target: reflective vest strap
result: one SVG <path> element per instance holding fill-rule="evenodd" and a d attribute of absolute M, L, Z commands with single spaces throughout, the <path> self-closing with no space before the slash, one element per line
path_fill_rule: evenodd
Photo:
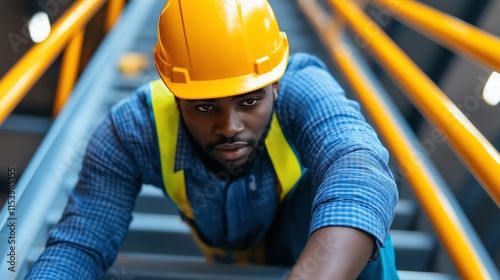
<path fill-rule="evenodd" d="M 164 185 L 167 193 L 180 210 L 190 219 L 194 219 L 192 209 L 187 198 L 186 191 L 184 174 L 183 170 L 174 173 L 175 160 L 179 120 L 179 113 L 175 105 L 174 97 L 161 80 L 157 80 L 150 83 L 151 97 L 160 153 L 160 158 Z"/>
<path fill-rule="evenodd" d="M 282 131 L 276 114 L 273 114 L 273 116 L 270 130 L 265 140 L 265 144 L 282 189 L 280 196 L 280 201 L 283 201 L 286 196 L 299 180 L 302 175 L 302 170 L 300 162 L 289 144 Z"/>

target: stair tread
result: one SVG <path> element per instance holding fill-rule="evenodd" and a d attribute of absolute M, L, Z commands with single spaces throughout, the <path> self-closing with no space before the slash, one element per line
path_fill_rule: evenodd
<path fill-rule="evenodd" d="M 103 279 L 111 279 L 119 274 L 122 276 L 133 277 L 141 277 L 141 279 L 242 279 L 266 279 L 273 280 L 284 279 L 284 276 L 290 271 L 290 267 L 247 265 L 243 266 L 219 264 L 209 264 L 205 263 L 203 258 L 199 257 L 190 257 L 159 254 L 129 253 L 120 253 L 116 261 Z M 450 275 L 441 273 L 397 270 L 401 280 L 418 280 L 422 279 L 431 280 L 448 280 L 455 279 Z"/>

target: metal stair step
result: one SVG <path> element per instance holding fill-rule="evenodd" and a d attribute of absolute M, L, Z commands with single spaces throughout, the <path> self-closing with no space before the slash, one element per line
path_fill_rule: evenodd
<path fill-rule="evenodd" d="M 164 214 L 177 214 L 178 212 L 177 208 L 169 198 L 165 196 L 164 192 L 159 188 L 149 185 L 143 185 L 143 186 L 136 201 L 135 212 L 143 213 Z M 411 230 L 415 221 L 418 208 L 412 200 L 402 199 L 397 203 L 394 220 L 391 228 L 395 230 Z"/>
<path fill-rule="evenodd" d="M 181 219 L 172 203 L 160 193 L 162 191 L 150 186 L 142 189 L 140 196 L 142 202 L 138 203 L 137 207 L 143 207 L 150 206 L 156 209 L 161 207 L 165 208 L 161 212 L 168 212 L 171 214 L 135 212 L 133 214 L 134 217 L 130 225 L 128 234 L 123 243 L 120 252 L 139 253 L 164 254 L 191 256 L 202 256 L 202 252 L 195 243 L 190 235 L 190 229 Z M 395 250 L 398 269 L 417 271 L 426 271 L 429 269 L 435 247 L 436 249 L 437 241 L 429 234 L 415 231 L 399 230 L 392 230 L 391 233 L 393 243 Z M 49 223 L 49 227 L 53 226 L 58 220 L 53 218 Z"/>
<path fill-rule="evenodd" d="M 234 278 L 239 276 L 246 277 L 251 274 L 234 266 L 216 266 L 215 268 L 203 263 L 202 253 L 196 245 L 189 233 L 189 228 L 177 215 L 134 213 L 134 218 L 130 226 L 129 232 L 121 248 L 119 257 L 112 269 L 110 269 L 105 279 L 110 279 L 118 273 L 132 275 L 138 279 L 257 279 L 255 278 Z M 440 279 L 451 279 L 449 275 L 425 272 L 428 268 L 436 242 L 429 234 L 419 232 L 396 230 L 392 230 L 391 234 L 396 253 L 397 267 L 400 272 L 401 279 L 425 279 L 429 280 Z M 50 229 L 59 219 L 56 215 L 50 215 L 48 223 Z M 281 279 L 282 273 L 275 278 L 268 279 Z M 220 274 L 221 271 L 229 274 L 225 276 Z"/>
<path fill-rule="evenodd" d="M 201 256 L 202 254 L 189 234 L 189 228 L 181 219 L 178 215 L 134 213 L 134 219 L 130 226 L 130 230 L 122 246 L 122 251 L 129 252 L 160 253 L 174 254 L 178 255 Z M 432 255 L 436 246 L 436 240 L 430 235 L 426 233 L 414 231 L 396 230 L 392 230 L 391 234 L 396 254 L 397 264 L 398 269 L 408 270 L 423 271 L 428 270 L 432 259 Z"/>
<path fill-rule="evenodd" d="M 161 189 L 150 185 L 143 185 L 138 197 L 136 201 L 134 212 L 142 213 L 163 214 L 178 214 L 177 208 L 173 202 L 167 197 Z"/>
<path fill-rule="evenodd" d="M 240 280 L 261 279 L 268 280 L 283 279 L 290 269 L 287 267 L 255 266 L 251 265 L 240 266 L 217 264 L 208 264 L 204 262 L 203 258 L 192 258 L 169 255 L 148 254 L 136 253 L 121 253 L 114 264 L 108 271 L 103 280 L 119 279 L 160 279 L 193 280 L 197 279 L 212 280 Z"/>
<path fill-rule="evenodd" d="M 413 201 L 409 200 L 400 200 L 397 207 L 393 227 L 393 240 L 397 249 L 398 259 L 401 263 L 403 268 L 409 268 L 423 270 L 427 267 L 434 244 L 431 240 L 428 235 L 419 233 L 410 234 L 402 230 L 408 230 L 412 225 L 417 212 L 417 208 Z M 174 204 L 165 196 L 162 190 L 153 186 L 145 185 L 142 189 L 137 200 L 136 205 L 135 212 L 139 213 L 162 214 L 177 215 L 178 211 Z M 146 245 L 146 248 L 151 248 L 151 252 L 158 252 L 158 250 L 169 250 L 170 246 L 158 245 Z M 146 234 L 152 238 L 156 235 L 161 235 L 162 233 L 156 229 L 151 232 L 147 232 L 147 230 L 140 230 L 140 234 Z M 133 251 L 136 246 L 132 244 L 133 242 L 126 241 L 124 248 Z M 408 260 L 413 252 L 418 252 L 418 261 L 409 262 Z M 408 244 L 422 245 L 418 248 L 410 248 Z M 408 238 L 416 239 L 407 243 Z M 181 224 L 184 223 L 178 219 Z M 189 242 L 194 244 L 192 241 Z"/>
<path fill-rule="evenodd" d="M 409 199 L 400 199 L 397 205 L 395 210 L 395 214 L 393 222 L 390 229 L 401 230 L 411 230 L 414 226 L 416 219 L 418 211 L 417 204 L 416 206 L 415 202 Z"/>
<path fill-rule="evenodd" d="M 398 270 L 398 274 L 400 278 L 400 280 L 455 280 L 458 278 L 457 277 L 447 274 L 443 273 L 431 272 L 411 271 L 403 270 Z"/>
<path fill-rule="evenodd" d="M 241 280 L 258 279 L 277 280 L 284 279 L 291 269 L 287 267 L 263 266 L 247 265 L 243 266 L 216 264 L 208 264 L 204 262 L 203 258 L 158 254 L 130 253 L 120 253 L 116 261 L 102 279 L 104 280 L 119 279 L 148 279 L 153 280 L 158 279 L 195 280 L 199 279 L 210 280 Z M 401 280 L 451 280 L 455 279 L 449 275 L 439 273 L 397 270 Z"/>
<path fill-rule="evenodd" d="M 432 261 L 432 257 L 437 245 L 437 241 L 430 234 L 417 231 L 395 230 L 391 230 L 391 236 L 394 247 L 396 256 L 396 265 L 398 269 L 416 271 L 429 271 Z"/>
<path fill-rule="evenodd" d="M 181 219 L 179 215 L 154 214 L 134 213 L 134 218 L 130 224 L 129 231 L 121 247 L 121 252 L 132 252 L 166 254 L 190 256 L 202 256 L 202 253 L 190 235 L 190 228 Z"/>

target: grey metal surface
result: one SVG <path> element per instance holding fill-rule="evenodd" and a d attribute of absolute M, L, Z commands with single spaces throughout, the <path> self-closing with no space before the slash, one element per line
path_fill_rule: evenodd
<path fill-rule="evenodd" d="M 201 259 L 175 256 L 146 254 L 121 254 L 104 279 L 114 279 L 122 277 L 126 279 L 161 279 L 195 280 L 199 279 L 214 280 L 249 280 L 253 279 L 272 280 L 285 279 L 286 276 L 290 269 L 286 267 L 252 266 L 240 266 L 204 263 Z"/>
<path fill-rule="evenodd" d="M 125 253 L 120 255 L 103 280 L 120 279 L 132 279 L 136 280 L 143 279 L 153 280 L 160 279 L 198 280 L 202 279 L 209 280 L 246 280 L 255 279 L 278 280 L 285 279 L 291 268 L 286 267 L 244 266 L 234 266 L 215 264 L 205 264 L 203 260 L 198 258 L 136 253 Z M 437 273 L 399 270 L 398 273 L 401 280 L 453 280 L 458 278 L 449 275 Z"/>

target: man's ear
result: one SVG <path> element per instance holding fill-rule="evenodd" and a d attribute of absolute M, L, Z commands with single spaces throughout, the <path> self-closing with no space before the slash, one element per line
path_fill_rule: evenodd
<path fill-rule="evenodd" d="M 279 85 L 279 81 L 277 81 L 272 84 L 273 92 L 273 96 L 275 102 L 278 98 Z"/>

